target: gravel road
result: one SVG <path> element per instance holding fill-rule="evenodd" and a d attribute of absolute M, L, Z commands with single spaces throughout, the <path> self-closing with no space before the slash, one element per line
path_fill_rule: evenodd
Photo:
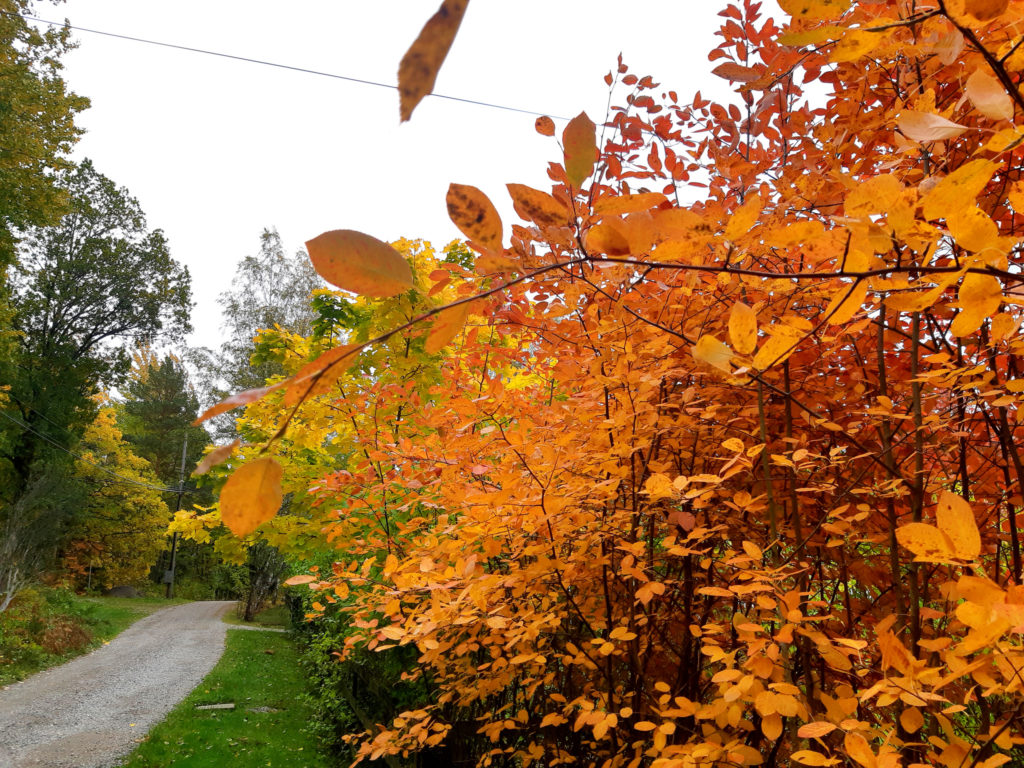
<path fill-rule="evenodd" d="M 100 768 L 113 765 L 134 748 L 135 744 L 203 679 L 223 653 L 227 626 L 220 619 L 232 602 L 196 602 L 160 610 L 134 624 L 111 642 L 89 654 L 0 690 L 0 768 Z"/>

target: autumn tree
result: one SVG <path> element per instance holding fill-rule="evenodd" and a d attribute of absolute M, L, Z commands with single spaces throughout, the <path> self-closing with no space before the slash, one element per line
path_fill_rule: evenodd
<path fill-rule="evenodd" d="M 734 104 L 680 96 L 620 64 L 606 81 L 627 90 L 599 133 L 585 114 L 564 127 L 550 190 L 508 185 L 519 223 L 508 237 L 494 207 L 480 189 L 453 183 L 447 206 L 478 258 L 455 295 L 356 344 L 328 350 L 271 390 L 285 404 L 269 442 L 301 439 L 301 402 L 339 379 L 355 356 L 418 340 L 443 357 L 443 381 L 421 393 L 411 382 L 382 377 L 357 399 L 335 392 L 339 431 L 358 408 L 375 415 L 352 431 L 363 456 L 309 487 L 316 504 L 334 510 L 324 538 L 344 551 L 330 570 L 299 577 L 316 595 L 311 618 L 341 610 L 351 623 L 339 657 L 398 646 L 416 650 L 418 667 L 407 675 L 433 690 L 431 699 L 351 737 L 360 759 L 402 762 L 427 749 L 448 750 L 449 763 L 678 767 L 704 765 L 996 766 L 1024 762 L 1024 595 L 1019 512 L 1024 499 L 1021 441 L 1021 222 L 1021 3 L 1000 0 L 923 3 L 783 0 L 784 21 L 768 17 L 751 1 L 725 6 L 713 73 L 738 85 Z M 364 233 L 339 229 L 306 244 L 318 272 L 340 289 L 385 300 L 415 287 L 406 256 Z M 236 468 L 220 495 L 223 518 L 244 534 L 278 510 L 282 467 L 265 453 Z M 436 73 L 466 4 L 445 0 L 402 67 Z M 270 390 L 237 396 L 222 407 L 249 403 Z M 554 123 L 542 117 L 536 130 L 554 137 Z M 452 276 L 436 273 L 434 291 L 444 291 Z"/>

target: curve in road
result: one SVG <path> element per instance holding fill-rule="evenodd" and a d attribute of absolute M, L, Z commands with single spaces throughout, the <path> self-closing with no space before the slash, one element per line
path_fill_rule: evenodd
<path fill-rule="evenodd" d="M 194 602 L 161 610 L 135 623 L 104 647 L 61 666 L 43 672 L 0 691 L 0 768 L 105 768 L 132 751 L 138 741 L 204 678 L 223 654 L 227 625 L 220 619 L 233 602 Z"/>

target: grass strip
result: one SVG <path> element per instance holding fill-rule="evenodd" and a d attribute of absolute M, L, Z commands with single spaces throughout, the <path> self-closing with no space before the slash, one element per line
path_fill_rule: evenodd
<path fill-rule="evenodd" d="M 122 764 L 126 768 L 164 768 L 168 766 L 186 766 L 190 768 L 220 768 L 227 765 L 267 768 L 327 768 L 328 762 L 318 752 L 314 740 L 304 729 L 312 714 L 304 698 L 305 682 L 298 664 L 298 654 L 291 640 L 284 634 L 228 629 L 225 654 L 203 682 L 160 723 Z M 196 710 L 197 705 L 235 703 L 234 710 Z"/>

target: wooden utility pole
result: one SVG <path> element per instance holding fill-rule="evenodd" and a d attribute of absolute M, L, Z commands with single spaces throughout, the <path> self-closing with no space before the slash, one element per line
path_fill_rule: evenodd
<path fill-rule="evenodd" d="M 178 538 L 176 530 L 172 535 L 172 543 L 170 560 L 169 577 L 166 589 L 166 596 L 169 600 L 174 597 L 174 585 L 176 561 L 176 553 Z M 184 491 L 184 476 L 186 460 L 187 446 L 187 434 L 186 432 L 183 442 L 176 507 L 175 512 L 180 511 L 182 503 L 182 499 Z"/>

